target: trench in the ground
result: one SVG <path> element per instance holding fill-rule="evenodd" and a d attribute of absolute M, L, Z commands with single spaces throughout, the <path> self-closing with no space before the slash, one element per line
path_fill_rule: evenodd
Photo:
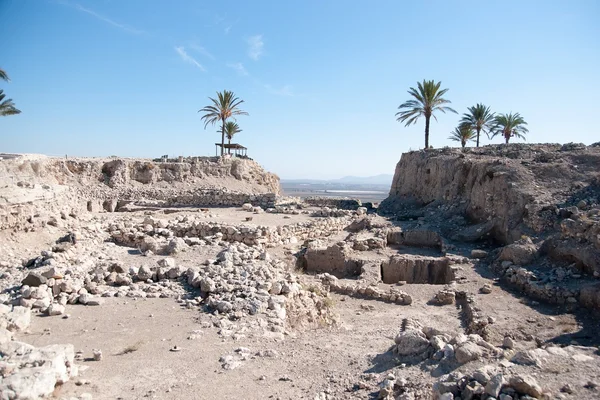
<path fill-rule="evenodd" d="M 454 271 L 449 264 L 447 259 L 434 257 L 391 256 L 390 259 L 381 263 L 381 278 L 384 284 L 393 284 L 402 281 L 411 284 L 430 284 L 441 285 L 449 283 L 455 279 Z"/>

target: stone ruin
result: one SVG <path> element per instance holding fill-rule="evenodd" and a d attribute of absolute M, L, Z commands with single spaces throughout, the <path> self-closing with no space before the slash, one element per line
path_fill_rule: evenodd
<path fill-rule="evenodd" d="M 297 199 L 281 196 L 276 177 L 264 172 L 251 160 L 198 160 L 162 164 L 141 160 L 4 160 L 1 168 L 5 175 L 13 174 L 19 182 L 5 184 L 4 203 L 0 205 L 0 233 L 16 236 L 52 233 L 56 242 L 34 255 L 15 243 L 0 260 L 0 392 L 7 400 L 51 397 L 59 387 L 68 387 L 88 367 L 70 343 L 36 347 L 26 342 L 31 325 L 42 324 L 34 316 L 68 317 L 71 307 L 103 308 L 116 298 L 133 299 L 163 298 L 210 317 L 222 340 L 241 340 L 253 330 L 274 341 L 316 330 L 336 331 L 344 328 L 343 303 L 361 302 L 359 314 L 387 310 L 389 345 L 369 361 L 377 371 L 355 375 L 353 385 L 332 384 L 314 395 L 314 399 L 352 398 L 513 400 L 599 397 L 593 377 L 598 358 L 595 348 L 574 343 L 557 344 L 556 338 L 540 339 L 534 329 L 522 331 L 516 314 L 509 319 L 501 308 L 507 303 L 518 309 L 526 301 L 534 309 L 540 303 L 581 315 L 600 308 L 600 170 L 600 149 L 592 146 L 510 145 L 464 150 L 440 149 L 405 154 L 399 163 L 389 197 L 377 211 L 350 199 Z M 218 360 L 225 372 L 242 367 L 254 357 L 246 347 L 238 347 Z M 589 382 L 561 381 L 551 370 L 561 371 L 565 363 Z M 258 357 L 278 355 L 270 349 Z M 90 359 L 102 360 L 100 349 Z M 78 397 L 88 399 L 94 396 L 84 392 Z M 373 326 L 373 334 L 384 336 Z"/>

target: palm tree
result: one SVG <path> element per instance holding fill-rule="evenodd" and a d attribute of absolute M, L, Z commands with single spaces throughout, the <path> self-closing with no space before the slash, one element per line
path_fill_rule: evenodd
<path fill-rule="evenodd" d="M 469 124 L 465 123 L 461 124 L 451 132 L 451 136 L 448 138 L 451 140 L 460 142 L 463 149 L 466 146 L 467 142 L 475 139 L 475 133 L 473 129 Z"/>
<path fill-rule="evenodd" d="M 489 133 L 493 125 L 494 118 L 495 116 L 493 112 L 491 112 L 490 108 L 478 103 L 476 106 L 470 107 L 468 109 L 469 113 L 464 113 L 461 120 L 461 124 L 466 124 L 470 125 L 472 129 L 476 130 L 476 147 L 479 147 L 480 132 L 482 131 L 487 134 Z"/>
<path fill-rule="evenodd" d="M 217 99 L 211 98 L 209 97 L 213 104 L 205 107 L 198 111 L 206 113 L 201 119 L 205 120 L 205 130 L 209 123 L 214 125 L 216 123 L 220 121 L 221 123 L 221 132 L 222 136 L 221 145 L 221 156 L 223 156 L 226 122 L 229 118 L 240 115 L 248 115 L 248 113 L 243 111 L 238 108 L 239 105 L 245 101 L 239 100 L 232 91 L 225 90 L 222 92 L 217 92 Z"/>
<path fill-rule="evenodd" d="M 13 103 L 12 99 L 3 100 L 6 96 L 3 92 L 3 90 L 0 90 L 0 116 L 4 116 L 15 115 L 21 113 L 21 111 L 16 108 Z"/>
<path fill-rule="evenodd" d="M 232 121 L 228 121 L 225 125 L 225 136 L 226 136 L 228 140 L 228 144 L 231 144 L 231 139 L 233 139 L 234 135 L 242 131 L 237 123 Z M 231 154 L 230 149 L 228 149 L 228 153 Z"/>
<path fill-rule="evenodd" d="M 505 139 L 505 143 L 508 144 L 511 137 L 517 137 L 525 140 L 525 134 L 529 132 L 525 125 L 528 125 L 519 113 L 512 114 L 512 112 L 508 114 L 499 114 L 494 119 L 494 125 L 491 130 L 491 136 L 492 138 L 498 135 L 502 135 Z"/>
<path fill-rule="evenodd" d="M 4 70 L 0 68 L 0 79 L 5 81 L 7 82 L 11 81 L 10 80 L 7 74 Z"/>
<path fill-rule="evenodd" d="M 429 133 L 430 119 L 432 115 L 437 122 L 437 119 L 434 113 L 438 111 L 445 113 L 448 111 L 455 113 L 457 112 L 449 107 L 444 105 L 452 102 L 442 97 L 449 89 L 440 90 L 441 81 L 436 83 L 432 80 L 429 81 L 423 80 L 423 83 L 418 82 L 418 90 L 411 87 L 408 92 L 414 99 L 409 100 L 399 106 L 398 109 L 407 109 L 396 113 L 397 121 L 402 122 L 406 122 L 405 127 L 415 123 L 421 116 L 425 117 L 425 149 L 429 148 Z"/>

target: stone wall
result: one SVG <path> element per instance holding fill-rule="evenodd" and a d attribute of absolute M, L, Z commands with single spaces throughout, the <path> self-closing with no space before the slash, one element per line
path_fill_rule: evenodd
<path fill-rule="evenodd" d="M 180 207 L 184 206 L 203 207 L 239 207 L 246 203 L 265 208 L 274 207 L 279 198 L 275 193 L 267 193 L 255 194 L 217 189 L 195 189 L 181 191 L 179 190 L 166 190 L 147 188 L 142 189 L 128 189 L 120 191 L 115 195 L 97 196 L 101 199 L 105 198 L 113 200 L 115 204 L 114 210 L 109 211 L 120 211 L 125 205 L 134 205 L 152 207 Z"/>
<path fill-rule="evenodd" d="M 167 223 L 148 218 L 143 223 L 135 226 L 127 227 L 123 224 L 116 224 L 110 227 L 110 233 L 115 242 L 133 247 L 141 247 L 147 237 L 162 238 L 172 236 L 183 238 L 195 238 L 206 239 L 211 238 L 231 242 L 239 242 L 248 245 L 262 245 L 267 247 L 274 245 L 296 242 L 327 236 L 340 231 L 351 222 L 349 218 L 319 218 L 311 221 L 273 227 L 251 225 L 247 224 L 233 225 L 199 220 L 173 221 Z"/>
<path fill-rule="evenodd" d="M 316 207 L 327 207 L 340 209 L 345 210 L 356 210 L 362 206 L 361 201 L 357 199 L 322 197 L 308 197 L 303 200 L 305 204 Z"/>

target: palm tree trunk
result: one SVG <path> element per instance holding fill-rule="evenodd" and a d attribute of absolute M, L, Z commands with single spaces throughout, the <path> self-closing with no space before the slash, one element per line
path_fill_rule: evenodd
<path fill-rule="evenodd" d="M 509 144 L 510 136 L 511 135 L 506 135 L 505 133 L 505 143 L 508 144 Z"/>
<path fill-rule="evenodd" d="M 222 118 L 222 133 L 221 150 L 221 157 L 223 156 L 224 152 L 224 147 L 225 129 L 225 118 Z"/>
<path fill-rule="evenodd" d="M 228 154 L 231 154 L 231 148 L 228 148 Z M 228 144 L 231 144 L 231 140 L 232 139 L 228 138 Z"/>
<path fill-rule="evenodd" d="M 430 120 L 430 116 L 425 115 L 425 149 L 428 149 L 429 147 L 429 132 Z"/>
<path fill-rule="evenodd" d="M 480 132 L 481 128 L 479 127 L 477 127 L 476 130 L 477 135 L 476 142 L 476 147 L 479 147 L 480 139 Z"/>
<path fill-rule="evenodd" d="M 464 149 L 466 145 L 466 141 L 465 140 L 461 140 L 462 149 L 463 147 Z"/>

